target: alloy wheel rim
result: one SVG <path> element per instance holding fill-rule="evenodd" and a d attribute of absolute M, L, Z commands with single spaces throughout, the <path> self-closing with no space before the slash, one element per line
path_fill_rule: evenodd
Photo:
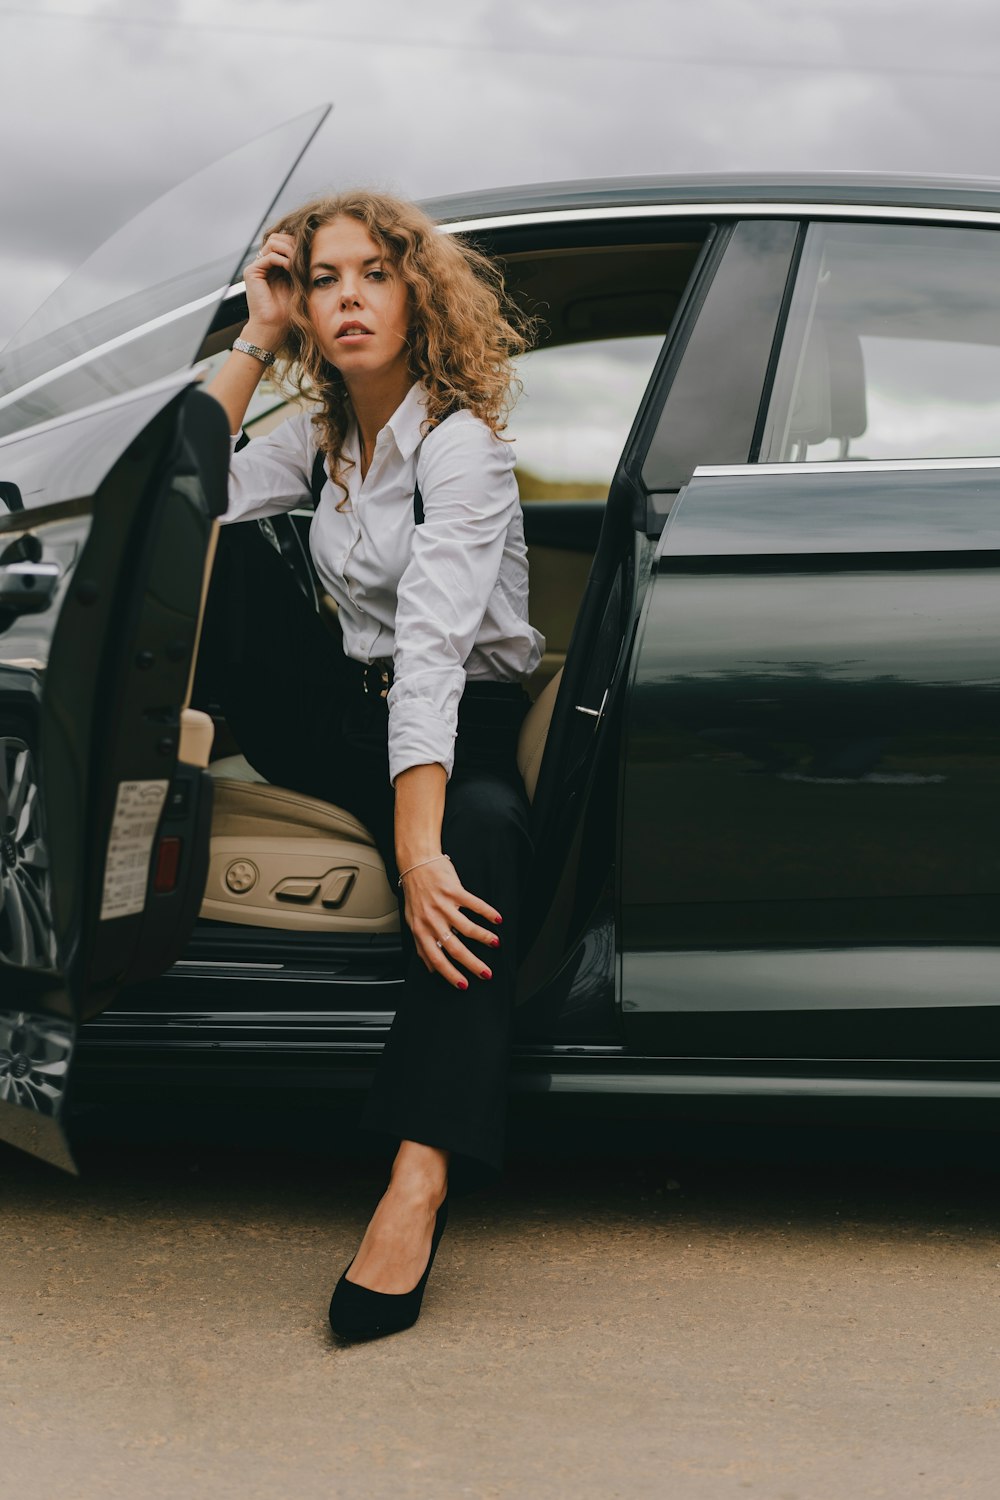
<path fill-rule="evenodd" d="M 0 960 L 24 968 L 54 968 L 55 946 L 51 910 L 51 889 L 48 851 L 41 826 L 41 808 L 33 755 L 27 743 L 16 737 L 0 738 Z"/>
<path fill-rule="evenodd" d="M 58 1020 L 31 1016 L 24 1012 L 0 1013 L 0 1101 L 15 1104 L 49 1116 L 58 1114 L 65 1089 L 73 1040 L 69 1027 Z"/>

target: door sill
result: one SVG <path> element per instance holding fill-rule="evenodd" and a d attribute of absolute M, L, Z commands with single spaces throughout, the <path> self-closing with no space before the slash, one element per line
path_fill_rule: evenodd
<path fill-rule="evenodd" d="M 316 968 L 336 972 L 346 963 L 378 957 L 383 960 L 402 953 L 399 933 L 306 933 L 210 921 L 200 919 L 193 930 L 185 951 L 169 972 L 262 970 L 293 971 Z"/>

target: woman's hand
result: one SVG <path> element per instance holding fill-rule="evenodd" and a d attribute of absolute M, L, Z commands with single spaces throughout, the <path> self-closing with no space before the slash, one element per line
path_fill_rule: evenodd
<path fill-rule="evenodd" d="M 441 857 L 412 869 L 403 878 L 406 919 L 413 935 L 419 956 L 429 971 L 439 973 L 458 989 L 468 989 L 468 982 L 459 965 L 480 980 L 492 978 L 492 970 L 468 948 L 462 939 L 472 939 L 494 947 L 499 947 L 499 937 L 470 918 L 462 908 L 477 914 L 493 924 L 500 924 L 502 917 L 493 907 L 464 888 L 450 860 Z"/>
<path fill-rule="evenodd" d="M 292 235 L 276 232 L 267 236 L 258 255 L 243 270 L 249 316 L 243 335 L 250 341 L 275 350 L 286 335 L 289 327 L 293 290 L 291 271 L 295 242 Z"/>
<path fill-rule="evenodd" d="M 248 342 L 272 352 L 279 348 L 288 331 L 293 291 L 290 270 L 295 241 L 289 234 L 275 233 L 267 236 L 259 254 L 243 271 L 250 319 L 242 330 L 242 337 Z M 222 404 L 227 417 L 231 434 L 238 435 L 249 404 L 264 373 L 265 366 L 256 356 L 240 351 L 232 354 L 204 390 Z"/>

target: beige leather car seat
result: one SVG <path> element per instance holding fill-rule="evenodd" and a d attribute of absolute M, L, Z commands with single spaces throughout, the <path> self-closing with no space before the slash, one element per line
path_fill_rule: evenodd
<path fill-rule="evenodd" d="M 240 755 L 211 763 L 215 794 L 209 873 L 200 915 L 216 920 L 281 929 L 321 932 L 387 933 L 399 930 L 396 897 L 368 830 L 349 813 L 330 804 L 265 782 Z M 518 742 L 518 762 L 529 798 L 533 798 L 562 673 L 548 683 L 525 717 Z"/>

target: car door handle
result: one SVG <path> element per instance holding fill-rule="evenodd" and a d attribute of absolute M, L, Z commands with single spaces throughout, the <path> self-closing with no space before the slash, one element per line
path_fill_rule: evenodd
<path fill-rule="evenodd" d="M 14 614 L 36 613 L 46 610 L 53 600 L 62 571 L 57 563 L 20 561 L 0 566 L 0 609 Z"/>
<path fill-rule="evenodd" d="M 603 716 L 608 696 L 608 689 L 605 689 L 599 708 L 593 708 L 582 705 L 575 705 L 576 711 L 586 716 L 594 717 L 595 721 L 595 729 Z"/>

